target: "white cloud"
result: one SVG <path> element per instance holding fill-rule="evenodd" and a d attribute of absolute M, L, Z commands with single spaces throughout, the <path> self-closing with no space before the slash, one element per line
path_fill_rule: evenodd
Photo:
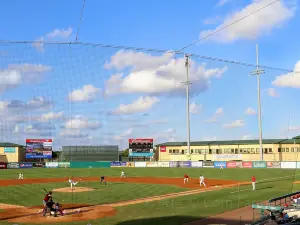
<path fill-rule="evenodd" d="M 77 117 L 67 120 L 64 127 L 67 129 L 97 129 L 101 127 L 101 124 L 99 122 L 95 121 L 90 122 L 87 118 L 83 118 L 82 116 L 75 116 Z"/>
<path fill-rule="evenodd" d="M 230 2 L 230 0 L 219 0 L 219 3 L 218 1 L 217 6 L 221 7 Z"/>
<path fill-rule="evenodd" d="M 147 111 L 152 108 L 153 105 L 159 102 L 159 99 L 156 97 L 151 97 L 147 96 L 145 97 L 141 97 L 130 104 L 122 104 L 117 108 L 113 111 L 113 114 L 128 114 L 139 113 Z"/>
<path fill-rule="evenodd" d="M 190 112 L 190 113 L 195 114 L 201 113 L 200 112 L 202 109 L 202 105 L 201 104 L 197 104 L 194 102 L 193 101 L 190 105 L 190 110 L 189 108 Z"/>
<path fill-rule="evenodd" d="M 53 104 L 53 102 L 49 100 L 42 96 L 38 96 L 40 97 L 35 97 L 31 100 L 26 103 L 26 108 L 31 110 L 38 109 L 46 109 L 52 106 Z"/>
<path fill-rule="evenodd" d="M 124 141 L 124 139 L 128 139 L 130 136 L 131 134 L 132 136 L 133 129 L 131 128 L 127 130 L 126 131 L 119 135 L 114 137 L 115 140 L 120 141 Z"/>
<path fill-rule="evenodd" d="M 115 68 L 118 70 L 123 70 L 130 69 L 129 74 L 125 77 L 123 73 L 118 73 L 114 75 L 106 82 L 105 89 L 105 94 L 110 95 L 122 93 L 130 93 L 153 94 L 157 95 L 162 94 L 168 94 L 173 96 L 184 94 L 185 87 L 182 83 L 186 77 L 182 76 L 186 73 L 185 62 L 185 58 L 173 59 L 174 54 L 167 53 L 161 56 L 152 56 L 152 55 L 139 52 L 129 51 L 122 51 L 117 52 L 116 54 L 112 56 L 110 62 L 105 64 L 105 69 L 111 69 Z M 193 60 L 190 60 L 190 80 L 193 84 L 191 86 L 191 95 L 199 94 L 207 89 L 210 84 L 212 78 L 217 77 L 221 77 L 226 70 L 227 72 L 227 67 L 219 68 L 212 68 L 210 69 L 206 68 L 206 64 L 197 65 Z"/>
<path fill-rule="evenodd" d="M 65 129 L 60 132 L 60 136 L 68 138 L 76 139 L 77 138 L 85 138 L 89 136 L 88 133 L 82 132 L 80 130 L 72 129 Z"/>
<path fill-rule="evenodd" d="M 285 87 L 296 88 L 300 88 L 300 73 L 299 75 L 300 67 L 300 59 L 296 64 L 294 68 L 294 71 L 296 71 L 299 73 L 282 74 L 284 75 L 277 76 L 275 80 L 272 83 L 272 85 L 279 87 Z"/>
<path fill-rule="evenodd" d="M 248 134 L 244 135 L 243 134 L 242 140 L 249 140 L 253 139 L 253 136 Z"/>
<path fill-rule="evenodd" d="M 218 108 L 215 113 L 215 115 L 223 115 L 224 113 L 224 112 L 223 108 Z"/>
<path fill-rule="evenodd" d="M 279 95 L 276 90 L 277 89 L 272 88 L 268 88 L 270 89 L 267 89 L 267 92 L 270 97 L 279 97 Z"/>
<path fill-rule="evenodd" d="M 61 119 L 63 118 L 64 112 L 56 112 L 58 113 L 52 112 L 48 112 L 50 113 L 42 114 L 40 120 L 44 122 L 47 122 L 48 121 Z"/>
<path fill-rule="evenodd" d="M 235 128 L 244 127 L 244 121 L 242 120 L 237 120 L 233 122 L 228 124 L 223 124 L 223 127 L 226 128 Z"/>
<path fill-rule="evenodd" d="M 290 126 L 288 129 L 288 131 L 300 131 L 300 126 Z"/>
<path fill-rule="evenodd" d="M 51 67 L 39 64 L 9 64 L 7 69 L 1 70 L 0 71 L 0 93 L 2 93 L 9 90 L 17 87 L 24 83 L 30 83 L 35 82 L 41 78 L 44 73 L 50 71 Z"/>
<path fill-rule="evenodd" d="M 223 108 L 217 108 L 215 112 L 211 118 L 207 120 L 206 120 L 203 122 L 210 123 L 217 123 L 219 122 L 218 117 L 224 114 L 224 112 Z"/>
<path fill-rule="evenodd" d="M 34 123 L 36 124 L 29 125 L 24 128 L 23 133 L 27 135 L 34 135 L 43 136 L 52 137 L 54 135 L 55 127 L 53 124 L 47 123 Z"/>
<path fill-rule="evenodd" d="M 213 137 L 204 137 L 200 138 L 202 142 L 203 141 L 217 141 L 217 137 L 215 136 L 211 136 Z"/>
<path fill-rule="evenodd" d="M 294 16 L 294 7 L 289 7 L 285 5 L 283 1 L 279 1 L 275 3 L 254 14 L 222 31 L 210 37 L 212 41 L 213 40 L 222 43 L 226 43 L 235 41 L 241 39 L 249 39 L 251 40 L 263 35 L 270 33 L 274 28 L 278 28 L 285 22 Z M 230 14 L 225 21 L 213 30 L 205 30 L 200 33 L 200 38 L 202 38 L 213 32 L 222 28 L 250 14 L 267 5 L 273 1 L 269 0 L 253 0 L 251 4 L 236 12 Z"/>
<path fill-rule="evenodd" d="M 66 38 L 71 36 L 73 31 L 73 30 L 70 26 L 68 29 L 55 29 L 47 34 L 46 33 L 46 37 L 50 39 L 57 38 Z"/>
<path fill-rule="evenodd" d="M 100 89 L 95 87 L 92 85 L 86 85 L 81 88 L 82 89 L 77 89 L 68 94 L 68 100 L 72 102 L 80 102 L 91 101 L 95 100 L 97 96 L 100 91 Z"/>
<path fill-rule="evenodd" d="M 214 16 L 216 17 L 211 17 L 204 20 L 203 19 L 203 24 L 208 25 L 210 25 L 218 23 L 221 19 L 221 17 L 219 16 Z"/>
<path fill-rule="evenodd" d="M 245 110 L 245 114 L 250 115 L 255 115 L 258 113 L 252 108 L 250 107 Z"/>
<path fill-rule="evenodd" d="M 153 137 L 156 143 L 168 141 L 174 141 L 176 138 L 176 130 L 173 128 L 169 128 L 161 132 L 159 132 L 153 135 Z"/>
<path fill-rule="evenodd" d="M 45 35 L 38 38 L 36 40 L 32 45 L 38 52 L 44 52 L 44 43 L 42 42 L 52 39 L 64 39 L 70 37 L 72 34 L 73 30 L 70 26 L 68 29 L 55 29 Z"/>
<path fill-rule="evenodd" d="M 14 133 L 19 133 L 20 131 L 20 129 L 18 125 L 15 125 L 13 132 Z"/>

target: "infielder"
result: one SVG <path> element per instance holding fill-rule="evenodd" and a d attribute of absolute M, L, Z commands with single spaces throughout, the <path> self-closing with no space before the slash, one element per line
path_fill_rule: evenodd
<path fill-rule="evenodd" d="M 121 173 L 121 178 L 125 178 L 125 174 L 123 170 Z"/>
<path fill-rule="evenodd" d="M 202 183 L 206 188 L 206 185 L 204 181 L 204 179 L 205 179 L 203 175 L 200 175 L 200 179 L 199 177 L 200 181 L 199 184 L 200 182 L 200 186 L 202 186 Z"/>
<path fill-rule="evenodd" d="M 186 173 L 184 176 L 184 184 L 188 183 L 189 177 Z"/>
<path fill-rule="evenodd" d="M 76 182 L 70 178 L 69 177 L 69 182 L 71 186 L 71 189 L 73 189 L 73 184 L 74 186 L 80 181 Z"/>
<path fill-rule="evenodd" d="M 23 180 L 24 178 L 23 173 L 19 173 L 19 177 L 18 178 L 19 180 Z"/>
<path fill-rule="evenodd" d="M 252 190 L 254 191 L 256 187 L 255 188 L 256 181 L 256 177 L 254 176 L 253 175 L 251 181 L 252 179 Z"/>

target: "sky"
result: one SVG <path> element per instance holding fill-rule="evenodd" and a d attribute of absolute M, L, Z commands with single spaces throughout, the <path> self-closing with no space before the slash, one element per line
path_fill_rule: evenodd
<path fill-rule="evenodd" d="M 79 32 L 78 27 L 83 0 L 47 1 L 28 0 L 24 1 L 3 0 L 0 9 L 0 40 L 21 41 L 32 41 L 27 43 L 14 43 L 0 42 L 0 141 L 24 144 L 26 139 L 37 138 L 53 138 L 54 149 L 59 149 L 64 145 L 119 145 L 121 149 L 128 147 L 128 138 L 154 138 L 155 144 L 170 141 L 187 141 L 186 112 L 186 86 L 182 83 L 187 80 L 184 54 L 175 54 L 170 50 L 178 50 L 203 37 L 273 2 L 272 0 L 261 0 L 243 1 L 239 0 L 183 1 L 134 0 L 128 1 L 113 0 L 109 1 L 86 0 Z M 300 58 L 299 25 L 300 19 L 298 7 L 300 2 L 294 0 L 281 0 L 196 44 L 186 48 L 184 52 L 193 54 L 189 60 L 191 141 L 251 139 L 258 139 L 258 128 L 257 77 L 250 74 L 257 68 L 203 57 L 206 56 L 256 65 L 256 43 L 259 50 L 259 63 L 265 72 L 260 76 L 263 138 L 290 138 L 300 134 L 300 105 L 298 101 L 300 92 Z M 77 38 L 78 42 L 102 44 L 97 46 L 78 44 L 47 44 L 47 42 L 74 42 Z M 293 73 L 278 69 L 264 68 L 263 66 L 280 68 L 298 72 Z M 165 50 L 165 52 L 140 50 L 139 48 Z"/>

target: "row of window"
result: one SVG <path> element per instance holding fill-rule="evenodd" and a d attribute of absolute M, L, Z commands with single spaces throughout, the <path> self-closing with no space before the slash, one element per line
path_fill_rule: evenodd
<path fill-rule="evenodd" d="M 191 154 L 258 154 L 260 153 L 260 149 L 258 148 L 245 148 L 235 149 L 231 149 L 227 148 L 229 149 L 191 149 Z M 300 152 L 300 148 L 298 147 L 294 148 L 294 147 L 290 148 L 279 148 L 278 147 L 277 152 Z M 187 154 L 187 149 L 182 150 L 176 149 L 170 149 L 169 152 L 169 154 Z M 271 148 L 263 148 L 263 150 L 264 154 L 273 153 L 273 149 Z"/>

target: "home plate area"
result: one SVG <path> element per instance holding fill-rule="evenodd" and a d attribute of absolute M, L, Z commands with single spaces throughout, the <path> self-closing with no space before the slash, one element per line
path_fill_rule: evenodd
<path fill-rule="evenodd" d="M 61 216 L 58 212 L 56 218 L 48 212 L 46 216 L 42 216 L 42 210 L 43 206 L 25 207 L 21 206 L 17 206 L 1 204 L 0 208 L 4 210 L 3 212 L 0 212 L 0 221 L 4 221 L 15 223 L 28 223 L 35 224 L 50 223 L 67 222 L 76 221 L 93 220 L 109 216 L 112 216 L 116 214 L 116 210 L 112 207 L 106 206 L 95 206 L 80 204 L 69 204 L 63 205 L 65 215 Z"/>

